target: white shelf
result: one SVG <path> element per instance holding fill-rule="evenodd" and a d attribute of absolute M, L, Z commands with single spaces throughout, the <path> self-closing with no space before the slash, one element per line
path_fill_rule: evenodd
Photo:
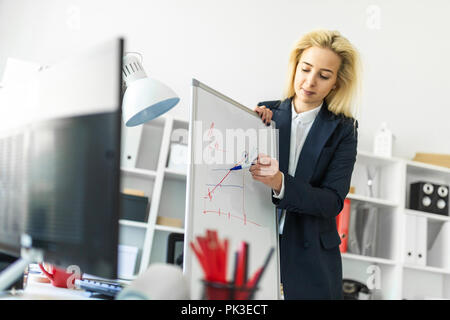
<path fill-rule="evenodd" d="M 165 168 L 164 172 L 167 177 L 170 178 L 181 180 L 186 180 L 187 174 L 184 172 L 182 172 L 167 168 Z"/>
<path fill-rule="evenodd" d="M 433 267 L 427 266 L 421 266 L 404 264 L 403 267 L 408 269 L 412 269 L 422 271 L 435 273 L 444 274 L 450 274 L 450 270 L 449 270 L 442 268 Z"/>
<path fill-rule="evenodd" d="M 409 168 L 408 169 L 413 171 L 414 173 L 419 174 L 425 174 L 430 172 L 431 171 L 437 173 L 446 174 L 450 174 L 450 168 L 429 164 L 421 162 L 413 161 L 409 160 L 405 160 L 406 163 Z"/>
<path fill-rule="evenodd" d="M 376 263 L 391 265 L 395 265 L 396 263 L 396 261 L 390 259 L 378 258 L 376 257 L 362 256 L 358 254 L 349 253 L 345 252 L 346 253 L 341 253 L 342 258 L 369 262 Z"/>
<path fill-rule="evenodd" d="M 436 214 L 425 212 L 409 209 L 405 209 L 405 213 L 407 214 L 414 215 L 418 216 L 425 217 L 431 220 L 444 221 L 442 222 L 449 221 L 450 221 L 450 217 L 437 214 Z"/>
<path fill-rule="evenodd" d="M 376 257 L 364 256 L 355 254 L 347 253 L 341 253 L 342 258 L 347 259 L 357 260 L 362 261 L 368 262 L 375 263 L 390 265 L 395 265 L 396 263 L 396 261 L 388 259 L 380 258 Z"/>
<path fill-rule="evenodd" d="M 137 168 L 126 168 L 122 167 L 121 170 L 122 173 L 138 177 L 147 178 L 155 178 L 157 174 L 156 171 L 152 170 L 143 169 Z"/>
<path fill-rule="evenodd" d="M 168 232 L 183 233 L 184 235 L 184 229 L 182 228 L 168 226 L 160 225 L 155 225 L 155 230 L 163 231 Z"/>
<path fill-rule="evenodd" d="M 350 192 L 347 196 L 349 199 L 358 201 L 365 202 L 373 204 L 377 206 L 380 206 L 394 208 L 399 206 L 400 205 L 392 201 L 364 196 L 356 194 L 350 194 Z"/>
<path fill-rule="evenodd" d="M 357 160 L 361 160 L 370 164 L 383 165 L 389 165 L 398 163 L 401 159 L 393 157 L 385 157 L 377 155 L 374 154 L 363 150 L 358 150 L 357 153 Z"/>
<path fill-rule="evenodd" d="M 143 222 L 136 221 L 124 219 L 120 219 L 119 221 L 119 225 L 127 226 L 132 227 L 143 228 L 147 228 L 147 223 Z"/>

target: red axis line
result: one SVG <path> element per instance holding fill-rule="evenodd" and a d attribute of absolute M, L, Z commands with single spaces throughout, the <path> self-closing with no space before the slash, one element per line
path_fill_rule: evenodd
<path fill-rule="evenodd" d="M 211 131 L 214 127 L 214 122 L 212 122 L 208 132 L 208 137 L 211 137 Z"/>
<path fill-rule="evenodd" d="M 223 212 L 220 211 L 220 208 L 219 211 L 213 210 L 203 210 L 203 213 L 206 214 L 211 213 L 215 213 L 220 215 L 222 212 L 222 215 L 224 215 Z M 227 212 L 229 213 L 225 215 L 230 219 L 230 217 L 233 218 L 238 219 L 243 221 L 244 219 L 242 217 L 230 214 L 230 212 Z M 261 225 L 253 221 L 246 219 L 245 218 L 246 222 L 247 222 L 251 223 L 259 227 L 261 227 Z"/>
<path fill-rule="evenodd" d="M 214 190 L 209 191 L 209 187 L 208 190 L 208 197 L 211 201 L 212 199 L 211 194 L 214 192 L 217 187 L 221 185 L 221 184 L 226 178 L 233 170 L 229 170 L 227 173 L 222 179 L 213 189 Z M 241 160 L 236 164 L 232 167 L 239 165 L 244 159 Z M 205 196 L 204 198 L 206 198 Z"/>
<path fill-rule="evenodd" d="M 233 170 L 229 170 L 228 172 L 222 179 L 213 189 L 214 190 L 209 191 L 209 187 L 208 190 L 208 196 L 211 200 L 212 196 L 211 198 L 211 193 L 213 193 L 216 188 L 220 185 L 231 172 Z"/>

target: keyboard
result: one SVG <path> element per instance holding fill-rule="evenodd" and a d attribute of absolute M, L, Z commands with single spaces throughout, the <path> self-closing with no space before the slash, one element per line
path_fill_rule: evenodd
<path fill-rule="evenodd" d="M 80 289 L 96 294 L 103 295 L 108 297 L 113 298 L 123 289 L 124 285 L 120 283 L 113 282 L 95 279 L 75 279 L 75 286 Z"/>

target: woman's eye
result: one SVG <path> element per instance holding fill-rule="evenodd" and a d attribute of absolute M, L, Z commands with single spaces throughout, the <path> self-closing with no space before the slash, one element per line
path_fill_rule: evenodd
<path fill-rule="evenodd" d="M 329 79 L 330 78 L 322 75 L 320 75 L 321 78 L 325 80 Z M 311 70 L 306 69 L 302 69 L 303 72 L 308 72 Z"/>

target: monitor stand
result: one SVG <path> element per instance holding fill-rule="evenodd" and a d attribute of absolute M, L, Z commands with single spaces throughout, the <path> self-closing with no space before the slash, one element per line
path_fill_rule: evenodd
<path fill-rule="evenodd" d="M 28 246 L 27 244 L 31 244 L 31 242 L 26 235 L 22 235 L 22 241 L 21 257 L 0 273 L 0 292 L 5 290 L 12 284 L 21 276 L 22 276 L 27 266 L 32 263 L 41 263 L 43 260 L 43 251 L 39 249 L 35 249 Z"/>

